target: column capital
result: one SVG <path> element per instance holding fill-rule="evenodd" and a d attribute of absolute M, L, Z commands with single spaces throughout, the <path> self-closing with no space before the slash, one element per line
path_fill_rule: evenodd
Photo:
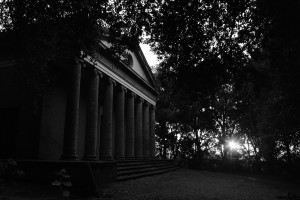
<path fill-rule="evenodd" d="M 92 71 L 93 75 L 97 75 L 98 74 L 98 70 L 96 68 L 92 68 Z"/>
<path fill-rule="evenodd" d="M 100 71 L 92 66 L 93 67 L 92 70 L 93 74 L 95 75 L 99 75 L 99 78 L 103 78 L 103 73 Z"/>
<path fill-rule="evenodd" d="M 103 78 L 104 76 L 102 72 L 98 70 L 97 69 L 97 73 L 98 73 L 100 78 Z"/>
<path fill-rule="evenodd" d="M 87 63 L 81 61 L 77 62 L 75 60 L 76 63 L 81 64 L 82 67 L 85 68 L 87 67 Z"/>
<path fill-rule="evenodd" d="M 136 98 L 136 94 L 130 90 L 127 89 L 127 94 L 132 98 Z"/>
<path fill-rule="evenodd" d="M 112 86 L 116 86 L 116 81 L 110 77 L 108 77 L 108 83 L 114 85 Z"/>
<path fill-rule="evenodd" d="M 141 97 L 137 95 L 135 96 L 136 98 L 136 100 L 142 103 L 144 103 L 144 99 Z"/>
<path fill-rule="evenodd" d="M 144 106 L 149 107 L 151 106 L 149 105 L 151 105 L 148 101 L 144 100 Z"/>
<path fill-rule="evenodd" d="M 150 105 L 149 107 L 150 109 L 155 111 L 156 110 L 156 106 L 155 106 L 151 104 Z"/>
<path fill-rule="evenodd" d="M 82 67 L 86 67 L 88 63 L 84 60 L 80 58 L 76 57 L 75 56 L 74 60 L 76 64 L 80 64 Z"/>
<path fill-rule="evenodd" d="M 123 85 L 119 84 L 117 87 L 119 91 L 126 92 L 127 92 L 127 87 L 126 89 Z"/>
<path fill-rule="evenodd" d="M 124 86 L 122 85 L 123 88 L 125 93 L 127 93 L 128 89 Z"/>
<path fill-rule="evenodd" d="M 76 64 L 81 64 L 82 62 L 82 60 L 81 59 L 76 57 L 74 60 Z"/>

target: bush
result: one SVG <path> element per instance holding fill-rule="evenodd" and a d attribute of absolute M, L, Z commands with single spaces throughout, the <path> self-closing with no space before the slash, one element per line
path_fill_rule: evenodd
<path fill-rule="evenodd" d="M 189 161 L 189 165 L 191 169 L 205 170 L 220 171 L 240 172 L 251 171 L 250 167 L 248 162 L 244 160 L 232 159 L 230 159 L 223 161 L 220 159 L 206 158 L 202 158 L 204 159 L 190 159 Z"/>
<path fill-rule="evenodd" d="M 1 159 L 0 162 L 0 178 L 3 179 L 5 180 L 3 181 L 12 181 L 13 179 L 21 177 L 25 175 L 24 171 L 20 169 L 19 168 L 17 162 L 13 159 L 9 158 L 11 159 Z"/>

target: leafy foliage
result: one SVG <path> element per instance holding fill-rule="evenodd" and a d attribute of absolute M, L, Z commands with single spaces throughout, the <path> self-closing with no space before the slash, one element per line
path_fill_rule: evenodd
<path fill-rule="evenodd" d="M 299 110 L 299 71 L 299 31 L 296 25 L 300 20 L 297 14 L 300 4 L 295 1 L 284 2 L 280 1 L 257 0 L 249 1 L 224 1 L 220 0 L 212 1 L 193 1 L 186 2 L 176 1 L 163 1 L 159 7 L 153 10 L 153 21 L 148 31 L 152 36 L 149 40 L 150 44 L 164 60 L 157 70 L 157 80 L 161 83 L 162 93 L 159 101 L 166 102 L 164 110 L 169 109 L 169 123 L 179 131 L 182 137 L 191 137 L 195 144 L 189 147 L 196 151 L 191 157 L 195 157 L 206 147 L 213 145 L 214 150 L 210 151 L 209 156 L 221 155 L 224 159 L 228 158 L 226 147 L 226 141 L 233 139 L 243 144 L 242 152 L 244 159 L 248 159 L 251 164 L 263 161 L 272 161 L 280 160 L 291 163 L 299 161 Z M 207 136 L 203 138 L 199 136 L 208 131 L 213 138 Z M 196 119 L 200 122 L 199 126 Z M 175 142 L 179 142 L 181 138 Z"/>
<path fill-rule="evenodd" d="M 28 88 L 34 90 L 34 92 L 42 93 L 49 83 L 54 78 L 48 69 L 57 62 L 80 57 L 100 51 L 99 42 L 103 36 L 107 36 L 116 41 L 111 49 L 113 53 L 121 54 L 125 47 L 137 45 L 140 39 L 142 27 L 141 24 L 144 19 L 145 8 L 149 5 L 144 2 L 132 0 L 126 3 L 123 1 L 82 1 L 70 0 L 62 1 L 40 0 L 36 1 L 28 0 L 23 1 L 13 0 L 6 0 L 0 2 L 0 10 L 2 15 L 0 17 L 0 26 L 3 38 L 3 44 L 7 43 L 1 51 L 6 52 L 9 50 L 17 61 L 20 69 L 20 73 L 28 84 Z"/>
<path fill-rule="evenodd" d="M 72 182 L 70 181 L 71 177 L 68 173 L 66 169 L 62 169 L 59 171 L 54 173 L 56 174 L 57 179 L 52 182 L 51 185 L 56 186 L 58 186 L 60 189 L 60 191 L 64 197 L 70 197 L 70 187 L 72 187 Z"/>
<path fill-rule="evenodd" d="M 150 26 L 149 32 L 152 36 L 149 42 L 159 55 L 164 58 L 163 62 L 158 70 L 157 78 L 161 84 L 165 96 L 161 97 L 159 102 L 164 101 L 168 102 L 171 113 L 171 119 L 186 125 L 196 138 L 195 143 L 198 149 L 196 152 L 201 154 L 201 142 L 199 137 L 201 132 L 216 132 L 219 130 L 222 136 L 218 140 L 224 143 L 225 139 L 230 135 L 226 130 L 235 125 L 234 121 L 236 113 L 234 115 L 238 95 L 235 95 L 236 88 L 240 87 L 241 82 L 244 71 L 251 54 L 260 44 L 261 36 L 255 32 L 253 9 L 255 10 L 255 1 L 192 1 L 188 2 L 178 1 L 165 1 L 152 12 L 154 17 L 153 22 Z M 229 95 L 228 87 L 231 91 Z"/>
<path fill-rule="evenodd" d="M 12 181 L 14 179 L 22 177 L 25 175 L 24 171 L 19 167 L 17 162 L 13 159 L 9 158 L 10 159 L 1 159 L 0 162 L 0 179 L 2 179 L 2 178 L 6 181 Z"/>
<path fill-rule="evenodd" d="M 140 42 L 144 33 L 150 35 L 146 39 L 162 60 L 156 75 L 161 90 L 157 105 L 157 119 L 158 125 L 156 131 L 161 157 L 182 157 L 221 157 L 225 160 L 228 158 L 226 144 L 227 139 L 235 139 L 244 143 L 244 153 L 249 162 L 283 160 L 290 163 L 299 159 L 300 138 L 299 129 L 300 109 L 299 104 L 300 46 L 298 24 L 300 20 L 298 13 L 300 5 L 297 1 L 283 2 L 279 0 L 200 0 L 185 1 L 177 0 L 151 0 L 78 1 L 73 0 L 59 1 L 42 0 L 36 1 L 27 0 L 23 1 L 1 1 L 0 5 L 2 34 L 8 34 L 13 45 L 11 51 L 17 55 L 21 73 L 30 86 L 41 93 L 52 78 L 48 69 L 58 61 L 94 53 L 100 51 L 98 43 L 104 35 L 118 42 L 110 50 L 117 55 L 121 55 L 125 45 L 134 46 Z"/>

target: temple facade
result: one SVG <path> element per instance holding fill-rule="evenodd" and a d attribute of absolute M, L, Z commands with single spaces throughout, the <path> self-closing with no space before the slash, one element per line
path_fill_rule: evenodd
<path fill-rule="evenodd" d="M 136 159 L 147 159 L 155 157 L 155 110 L 157 94 L 155 81 L 149 66 L 139 46 L 128 52 L 120 60 L 107 54 L 101 53 L 91 56 L 86 56 L 80 59 L 76 58 L 52 66 L 57 73 L 55 78 L 44 92 L 38 102 L 35 97 L 22 89 L 22 83 L 14 76 L 16 68 L 13 58 L 1 57 L 0 66 L 0 91 L 1 95 L 0 104 L 0 122 L 1 132 L 0 158 L 7 158 L 47 160 L 83 160 L 90 161 Z M 100 44 L 103 49 L 110 47 L 104 39 Z"/>

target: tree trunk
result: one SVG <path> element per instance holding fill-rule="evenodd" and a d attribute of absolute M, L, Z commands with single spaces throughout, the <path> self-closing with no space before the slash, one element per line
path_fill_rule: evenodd
<path fill-rule="evenodd" d="M 166 159 L 167 157 L 167 152 L 166 149 L 167 151 L 166 143 L 166 139 L 164 136 L 163 141 L 163 158 Z"/>
<path fill-rule="evenodd" d="M 226 129 L 224 121 L 224 119 L 221 127 L 222 143 L 224 147 L 223 150 L 223 155 L 222 159 L 223 161 L 227 160 L 227 155 L 228 153 L 226 145 Z"/>
<path fill-rule="evenodd" d="M 288 164 L 291 164 L 292 161 L 291 156 L 290 146 L 288 141 L 285 141 L 284 144 L 285 144 L 285 148 L 287 153 L 287 158 Z"/>
<path fill-rule="evenodd" d="M 195 139 L 194 143 L 195 141 L 196 150 L 196 157 L 199 158 L 201 157 L 201 147 L 198 134 L 198 130 L 196 129 L 194 129 Z"/>

